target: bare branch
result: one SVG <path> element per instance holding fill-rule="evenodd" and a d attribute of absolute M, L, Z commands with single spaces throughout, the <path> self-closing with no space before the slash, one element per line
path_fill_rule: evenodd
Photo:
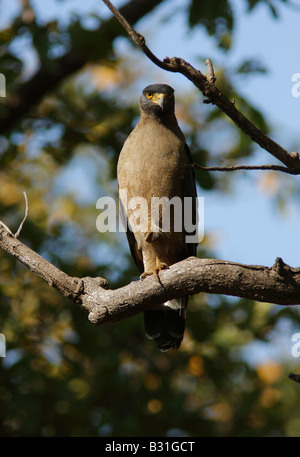
<path fill-rule="evenodd" d="M 211 59 L 207 58 L 205 64 L 207 65 L 209 73 L 209 79 L 210 83 L 214 84 L 216 81 L 216 79 L 214 70 L 213 65 Z"/>
<path fill-rule="evenodd" d="M 22 19 L 24 23 L 25 24 L 29 25 L 35 21 L 35 15 L 32 7 L 29 1 L 30 0 L 20 0 L 21 6 L 23 11 L 22 12 Z"/>
<path fill-rule="evenodd" d="M 147 46 L 145 38 L 140 34 L 134 30 L 121 14 L 112 4 L 109 0 L 102 0 L 110 9 L 132 39 L 146 56 L 155 64 L 166 71 L 177 72 L 181 73 L 191 81 L 207 98 L 206 103 L 211 103 L 217 106 L 247 135 L 254 141 L 284 164 L 289 169 L 293 169 L 295 174 L 300 174 L 300 162 L 298 153 L 290 153 L 266 135 L 239 111 L 235 106 L 221 91 L 215 84 L 215 79 L 213 67 L 211 60 L 207 59 L 207 63 L 209 71 L 209 78 L 208 78 L 183 59 L 178 57 L 166 58 L 162 61 L 155 56 Z"/>
<path fill-rule="evenodd" d="M 300 174 L 300 170 L 291 169 L 283 166 L 277 165 L 261 165 L 255 166 L 241 165 L 224 167 L 212 166 L 201 166 L 196 163 L 195 162 L 192 166 L 197 169 L 204 171 L 225 171 L 223 172 L 242 170 L 269 170 L 285 172 L 286 173 L 295 175 Z"/>
<path fill-rule="evenodd" d="M 14 236 L 16 237 L 14 238 L 18 238 L 20 234 L 24 224 L 28 216 L 28 201 L 26 192 L 24 191 L 23 193 L 25 201 L 25 214 L 23 219 L 17 231 Z"/>
<path fill-rule="evenodd" d="M 290 377 L 288 378 L 298 383 L 300 383 L 300 375 L 298 374 L 290 373 L 288 377 Z"/>
<path fill-rule="evenodd" d="M 108 282 L 102 278 L 77 278 L 69 276 L 47 261 L 16 238 L 0 224 L 0 248 L 20 261 L 35 274 L 39 276 L 58 291 L 65 297 L 80 305 L 89 312 L 89 320 L 96 324 L 120 320 L 126 318 L 150 308 L 157 307 L 168 300 L 182 296 L 196 294 L 200 292 L 229 295 L 282 305 L 291 305 L 300 304 L 300 268 L 291 268 L 278 258 L 272 267 L 248 265 L 213 259 L 200 259 L 193 257 L 173 265 L 160 273 L 160 282 L 152 276 L 136 281 L 116 290 L 108 290 Z"/>
<path fill-rule="evenodd" d="M 0 221 L 0 227 L 3 227 L 7 232 L 13 236 L 14 236 L 14 235 L 9 228 L 4 222 Z"/>

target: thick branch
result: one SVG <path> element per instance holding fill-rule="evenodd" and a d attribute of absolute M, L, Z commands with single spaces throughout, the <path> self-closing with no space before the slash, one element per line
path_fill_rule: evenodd
<path fill-rule="evenodd" d="M 96 324 L 120 320 L 131 316 L 143 311 L 148 308 L 158 307 L 166 301 L 173 298 L 202 292 L 229 295 L 282 305 L 291 305 L 300 304 L 300 268 L 291 268 L 278 258 L 272 267 L 246 265 L 214 259 L 200 259 L 192 257 L 176 264 L 167 269 L 160 272 L 160 282 L 152 276 L 136 281 L 116 290 L 107 290 L 108 285 L 106 280 L 102 278 L 75 278 L 69 276 L 44 259 L 17 239 L 0 224 L 0 248 L 20 261 L 35 274 L 39 276 L 63 295 L 84 308 L 89 312 L 89 320 Z"/>
<path fill-rule="evenodd" d="M 241 113 L 236 107 L 221 91 L 215 84 L 215 77 L 213 67 L 209 58 L 206 62 L 210 73 L 208 78 L 183 59 L 178 57 L 166 58 L 162 61 L 155 56 L 147 46 L 145 38 L 133 29 L 127 21 L 123 18 L 121 13 L 113 6 L 109 0 L 102 0 L 110 9 L 132 39 L 147 57 L 155 64 L 166 71 L 177 72 L 181 73 L 191 81 L 207 98 L 206 103 L 211 103 L 217 106 L 247 135 L 254 141 L 284 164 L 288 169 L 293 170 L 292 174 L 300 174 L 300 165 L 299 154 L 295 152 L 290 153 L 266 135 Z"/>

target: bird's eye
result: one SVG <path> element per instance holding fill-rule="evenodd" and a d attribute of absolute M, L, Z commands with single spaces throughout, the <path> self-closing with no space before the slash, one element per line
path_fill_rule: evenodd
<path fill-rule="evenodd" d="M 172 96 L 172 92 L 169 92 L 168 94 L 168 98 L 171 98 Z"/>
<path fill-rule="evenodd" d="M 147 92 L 146 95 L 146 96 L 148 99 L 152 99 L 153 98 L 153 94 L 151 92 Z"/>

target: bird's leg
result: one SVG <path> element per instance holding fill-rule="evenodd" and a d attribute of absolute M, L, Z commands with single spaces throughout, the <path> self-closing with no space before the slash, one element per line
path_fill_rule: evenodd
<path fill-rule="evenodd" d="M 158 275 L 159 271 L 160 271 L 169 267 L 168 266 L 166 263 L 160 261 L 158 257 L 156 257 L 156 267 L 153 271 L 154 276 L 159 280 L 159 276 Z"/>
<path fill-rule="evenodd" d="M 151 271 L 146 271 L 141 274 L 140 278 L 142 279 L 150 275 L 154 275 L 159 282 L 159 277 L 158 272 L 169 267 L 168 266 L 166 263 L 160 261 L 160 260 L 156 255 L 156 264 L 155 268 Z"/>

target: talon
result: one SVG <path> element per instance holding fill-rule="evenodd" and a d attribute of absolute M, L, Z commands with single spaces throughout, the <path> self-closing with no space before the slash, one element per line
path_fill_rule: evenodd
<path fill-rule="evenodd" d="M 167 267 L 169 266 L 165 263 L 160 263 L 156 269 L 157 271 L 161 271 L 161 270 L 169 268 Z"/>
<path fill-rule="evenodd" d="M 158 281 L 159 279 L 159 274 L 158 276 L 159 271 L 160 271 L 164 269 L 168 268 L 168 265 L 165 263 L 159 263 L 156 268 L 155 267 L 152 271 L 144 272 L 140 275 L 140 279 L 143 279 L 147 276 L 154 275 Z"/>
<path fill-rule="evenodd" d="M 144 272 L 140 275 L 140 279 L 142 280 L 147 276 L 152 274 L 152 272 Z"/>

